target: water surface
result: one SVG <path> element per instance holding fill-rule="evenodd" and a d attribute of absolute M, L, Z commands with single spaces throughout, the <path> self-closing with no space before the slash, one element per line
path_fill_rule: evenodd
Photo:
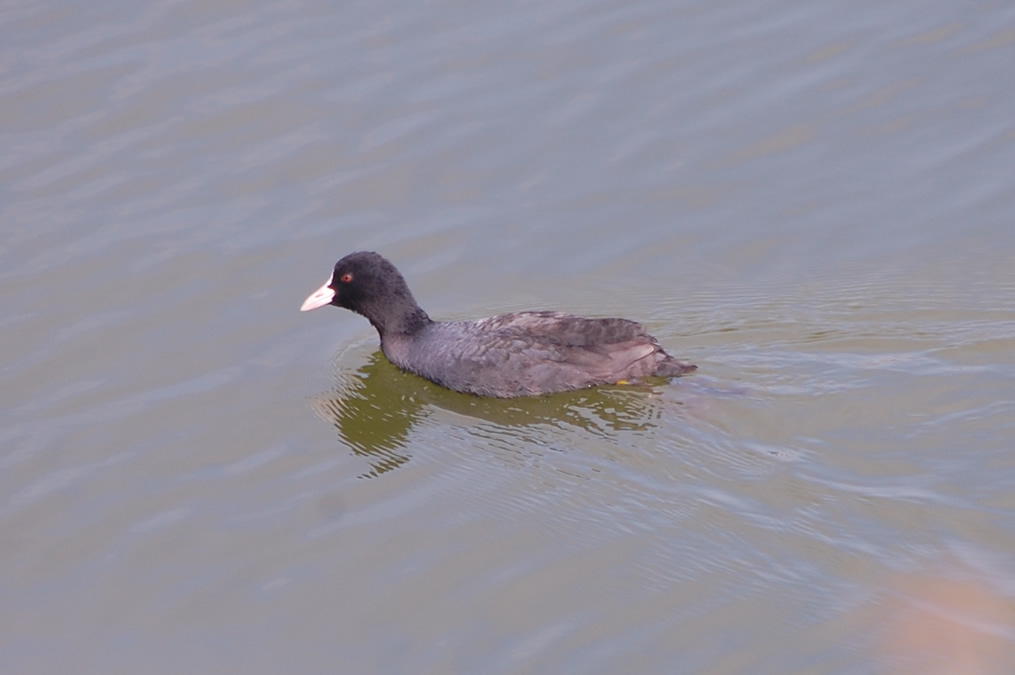
<path fill-rule="evenodd" d="M 1004 672 L 1015 667 L 1015 275 L 1014 122 L 1015 11 L 1004 3 L 620 3 L 232 3 L 9 4 L 0 23 L 0 261 L 0 421 L 0 659 L 6 672 L 960 672 Z M 675 355 L 700 365 L 697 374 L 671 383 L 495 402 L 451 394 L 388 365 L 367 322 L 342 310 L 297 311 L 342 254 L 374 248 L 395 261 L 432 317 L 457 319 L 531 308 L 640 319 Z"/>

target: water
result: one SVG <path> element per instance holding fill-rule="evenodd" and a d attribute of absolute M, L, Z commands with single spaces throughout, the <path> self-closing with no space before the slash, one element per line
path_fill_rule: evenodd
<path fill-rule="evenodd" d="M 7 4 L 0 27 L 0 303 L 0 542 L 0 662 L 5 672 L 1005 672 L 1015 667 L 1015 458 L 1015 192 L 1010 64 L 1015 53 L 1015 11 L 1004 3 L 621 3 L 277 3 Z M 457 319 L 531 308 L 640 319 L 673 354 L 700 365 L 695 376 L 645 389 L 616 388 L 512 402 L 459 397 L 396 370 L 377 354 L 376 337 L 363 319 L 339 310 L 297 311 L 342 254 L 376 248 L 397 263 L 431 316 Z"/>

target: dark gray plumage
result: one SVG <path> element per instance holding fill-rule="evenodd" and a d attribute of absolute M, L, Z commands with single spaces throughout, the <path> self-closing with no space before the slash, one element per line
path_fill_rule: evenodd
<path fill-rule="evenodd" d="M 471 321 L 435 322 L 419 307 L 400 272 L 386 259 L 374 252 L 356 252 L 336 262 L 331 279 L 305 301 L 300 311 L 307 311 L 329 304 L 345 307 L 366 317 L 380 334 L 382 352 L 395 365 L 455 391 L 484 396 L 511 397 L 542 394 L 638 380 L 647 376 L 676 377 L 695 370 L 696 366 L 673 359 L 637 322 L 616 318 L 587 318 L 556 312 L 520 312 Z"/>

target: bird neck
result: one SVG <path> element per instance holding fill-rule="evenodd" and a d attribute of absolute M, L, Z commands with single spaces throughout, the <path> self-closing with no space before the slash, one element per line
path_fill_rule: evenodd
<path fill-rule="evenodd" d="M 416 333 L 432 323 L 427 313 L 416 305 L 400 313 L 388 314 L 382 317 L 370 318 L 370 322 L 378 332 L 382 339 L 387 335 L 411 335 Z"/>

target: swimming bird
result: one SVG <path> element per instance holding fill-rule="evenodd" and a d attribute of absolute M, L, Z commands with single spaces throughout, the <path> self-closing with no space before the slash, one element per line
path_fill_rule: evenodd
<path fill-rule="evenodd" d="M 328 281 L 304 301 L 300 311 L 309 311 L 329 304 L 348 309 L 367 318 L 378 332 L 383 354 L 396 366 L 452 390 L 473 395 L 506 398 L 581 389 L 601 385 L 635 383 L 648 376 L 677 377 L 696 370 L 697 366 L 674 359 L 636 322 L 620 318 L 590 318 L 550 311 L 526 311 L 467 321 L 435 321 L 418 305 L 403 276 L 389 260 L 374 252 L 354 252 L 338 260 Z"/>

